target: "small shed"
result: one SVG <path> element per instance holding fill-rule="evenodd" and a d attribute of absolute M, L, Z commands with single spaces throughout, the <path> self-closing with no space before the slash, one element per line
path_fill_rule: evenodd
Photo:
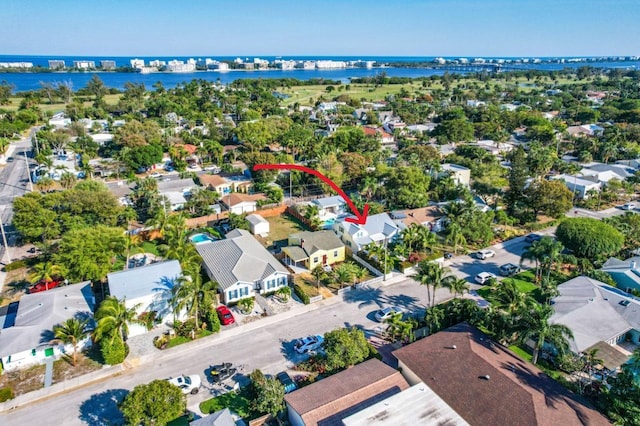
<path fill-rule="evenodd" d="M 246 218 L 250 225 L 250 232 L 254 235 L 266 236 L 269 232 L 270 226 L 268 221 L 258 214 L 250 214 Z"/>

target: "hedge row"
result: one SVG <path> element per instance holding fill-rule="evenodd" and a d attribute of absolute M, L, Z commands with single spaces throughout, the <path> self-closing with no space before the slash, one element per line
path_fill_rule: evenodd
<path fill-rule="evenodd" d="M 294 291 L 295 293 L 305 305 L 309 304 L 310 303 L 310 299 L 309 297 L 303 290 L 299 285 L 294 285 Z"/>

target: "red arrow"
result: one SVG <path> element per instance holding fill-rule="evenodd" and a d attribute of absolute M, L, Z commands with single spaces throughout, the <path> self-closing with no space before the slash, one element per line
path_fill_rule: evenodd
<path fill-rule="evenodd" d="M 304 166 L 291 164 L 258 164 L 253 167 L 254 171 L 265 169 L 279 169 L 296 170 L 314 175 L 333 188 L 345 201 L 356 217 L 346 217 L 346 221 L 362 225 L 366 223 L 369 209 L 369 205 L 365 203 L 362 214 L 360 213 L 353 202 L 339 186 L 330 179 L 322 174 L 318 171 Z"/>

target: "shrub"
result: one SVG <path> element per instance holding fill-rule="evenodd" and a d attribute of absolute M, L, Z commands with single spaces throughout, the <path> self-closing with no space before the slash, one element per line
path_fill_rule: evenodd
<path fill-rule="evenodd" d="M 109 365 L 116 365 L 122 363 L 126 357 L 128 351 L 123 340 L 119 336 L 115 336 L 111 341 L 107 338 L 100 341 L 101 352 L 105 363 Z"/>
<path fill-rule="evenodd" d="M 301 287 L 297 285 L 294 285 L 294 292 L 305 305 L 310 304 L 310 300 L 309 296 L 305 293 Z"/>
<path fill-rule="evenodd" d="M 254 304 L 254 298 L 252 297 L 247 297 L 249 298 L 244 298 L 240 300 L 239 300 L 237 304 L 241 311 L 246 314 L 250 313 L 253 308 Z"/>
<path fill-rule="evenodd" d="M 288 301 L 291 294 L 291 289 L 289 286 L 286 286 L 282 287 L 276 292 L 280 298 L 286 302 L 287 301 Z"/>
<path fill-rule="evenodd" d="M 5 272 L 8 272 L 23 268 L 27 266 L 26 261 L 22 260 L 17 260 L 5 266 L 4 269 Z"/>
<path fill-rule="evenodd" d="M 216 311 L 212 307 L 208 307 L 203 310 L 202 315 L 202 320 L 206 323 L 209 330 L 213 332 L 219 332 L 221 328 L 220 321 Z"/>
<path fill-rule="evenodd" d="M 589 218 L 571 218 L 565 220 L 557 226 L 556 237 L 564 246 L 573 251 L 577 257 L 585 257 L 591 260 L 601 257 L 605 258 L 615 254 L 622 248 L 624 241 L 624 235 L 614 227 L 597 219 Z"/>
<path fill-rule="evenodd" d="M 174 328 L 175 331 L 178 336 L 187 337 L 191 337 L 192 333 L 196 332 L 195 319 L 189 319 L 183 322 L 181 321 L 176 321 Z"/>
<path fill-rule="evenodd" d="M 15 395 L 12 388 L 10 387 L 5 387 L 0 389 L 0 402 L 4 402 L 14 398 L 16 396 Z"/>
<path fill-rule="evenodd" d="M 157 313 L 156 311 L 146 311 L 148 312 L 143 312 L 138 316 L 138 320 L 142 322 L 142 323 L 148 331 L 152 329 L 155 324 Z"/>

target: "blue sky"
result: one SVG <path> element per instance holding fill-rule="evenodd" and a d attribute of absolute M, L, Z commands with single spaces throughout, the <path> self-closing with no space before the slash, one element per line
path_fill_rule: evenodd
<path fill-rule="evenodd" d="M 343 0 L 239 0 L 222 2 L 217 0 L 3 0 L 0 5 L 0 54 L 149 56 L 310 55 L 425 56 L 563 56 L 640 55 L 640 0 L 626 0 Z"/>

